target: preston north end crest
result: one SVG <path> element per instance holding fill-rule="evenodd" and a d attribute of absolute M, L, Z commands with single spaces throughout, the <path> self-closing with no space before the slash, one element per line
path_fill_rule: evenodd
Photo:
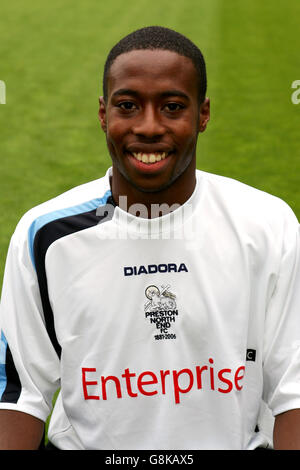
<path fill-rule="evenodd" d="M 144 304 L 145 318 L 149 320 L 150 324 L 154 324 L 156 328 L 154 338 L 157 340 L 176 339 L 176 334 L 172 332 L 172 327 L 174 324 L 178 315 L 178 311 L 176 301 L 176 295 L 170 290 L 170 286 L 168 285 L 163 286 L 149 285 L 145 290 L 146 303 Z"/>

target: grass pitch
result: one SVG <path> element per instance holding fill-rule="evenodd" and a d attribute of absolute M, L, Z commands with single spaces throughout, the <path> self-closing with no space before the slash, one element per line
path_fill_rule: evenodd
<path fill-rule="evenodd" d="M 299 0 L 266 0 L 262 2 L 258 0 L 175 0 L 171 2 L 164 0 L 137 0 L 103 2 L 98 0 L 42 2 L 38 0 L 17 0 L 1 4 L 0 59 L 0 79 L 6 83 L 6 104 L 0 104 L 0 152 L 1 158 L 0 181 L 0 283 L 9 239 L 21 215 L 30 208 L 76 185 L 102 176 L 110 163 L 103 134 L 98 123 L 97 114 L 103 66 L 108 51 L 121 37 L 137 28 L 153 24 L 158 24 L 176 29 L 191 38 L 202 50 L 206 58 L 208 75 L 208 95 L 211 99 L 211 121 L 206 132 L 200 136 L 198 148 L 198 168 L 232 177 L 284 198 L 300 218 L 300 194 L 299 187 L 300 153 L 299 136 L 300 106 L 292 103 L 292 82 L 300 78 L 298 19 L 300 14 Z"/>

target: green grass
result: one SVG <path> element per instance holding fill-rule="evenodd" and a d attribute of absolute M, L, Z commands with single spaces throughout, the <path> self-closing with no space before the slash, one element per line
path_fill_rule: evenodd
<path fill-rule="evenodd" d="M 0 105 L 0 188 L 0 286 L 9 239 L 21 215 L 30 208 L 76 185 L 102 176 L 110 164 L 104 137 L 97 120 L 98 97 L 101 92 L 102 69 L 108 51 L 122 36 L 142 26 L 158 24 L 176 29 L 190 37 L 202 49 L 207 61 L 208 81 L 208 95 L 211 99 L 211 121 L 206 132 L 200 136 L 198 148 L 198 168 L 232 177 L 281 197 L 289 204 L 300 219 L 300 194 L 299 187 L 300 159 L 299 130 L 300 106 L 291 103 L 292 81 L 300 79 L 299 30 L 300 4 L 299 0 L 177 0 L 134 0 L 105 2 L 98 0 L 53 0 L 47 3 L 36 0 L 14 0 L 14 2 L 2 2 L 0 10 L 1 23 L 0 38 L 0 79 L 6 82 L 6 105 Z"/>
<path fill-rule="evenodd" d="M 0 105 L 0 150 L 1 160 L 0 183 L 1 188 L 0 209 L 0 284 L 9 239 L 19 218 L 29 208 L 76 185 L 103 175 L 110 162 L 97 118 L 98 97 L 101 92 L 102 69 L 108 51 L 121 37 L 134 29 L 150 24 L 161 24 L 181 31 L 197 43 L 206 56 L 208 73 L 208 94 L 211 99 L 212 115 L 208 130 L 200 137 L 198 149 L 198 168 L 233 177 L 284 198 L 300 217 L 299 171 L 300 167 L 298 136 L 300 107 L 291 103 L 291 83 L 300 77 L 298 20 L 300 12 L 300 1 L 218 0 L 152 0 L 137 0 L 103 2 L 98 0 L 53 0 L 47 3 L 36 0 L 16 0 L 1 4 L 0 60 L 0 80 L 6 81 L 6 105 Z"/>

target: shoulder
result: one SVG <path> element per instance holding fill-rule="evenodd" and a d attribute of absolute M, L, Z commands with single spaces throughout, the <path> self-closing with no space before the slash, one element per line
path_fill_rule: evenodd
<path fill-rule="evenodd" d="M 200 186 L 202 186 L 203 196 L 216 203 L 225 216 L 241 223 L 272 227 L 274 228 L 279 227 L 288 222 L 296 227 L 299 225 L 298 221 L 294 213 L 288 204 L 283 200 L 276 196 L 241 182 L 235 179 L 197 170 L 197 177 L 200 182 Z"/>
<path fill-rule="evenodd" d="M 57 196 L 30 209 L 22 216 L 17 225 L 13 235 L 13 241 L 16 243 L 25 241 L 31 231 L 36 232 L 39 228 L 52 220 L 83 212 L 94 209 L 100 205 L 110 194 L 109 177 L 108 173 L 103 177 L 77 186 Z"/>

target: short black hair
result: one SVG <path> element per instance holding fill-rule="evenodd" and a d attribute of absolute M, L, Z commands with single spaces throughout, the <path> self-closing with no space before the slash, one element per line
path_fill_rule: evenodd
<path fill-rule="evenodd" d="M 124 37 L 112 48 L 107 57 L 104 68 L 103 79 L 103 90 L 104 100 L 107 101 L 108 94 L 107 85 L 108 76 L 110 68 L 115 59 L 121 54 L 135 50 L 148 49 L 153 50 L 158 49 L 165 50 L 169 50 L 191 59 L 196 69 L 198 79 L 199 103 L 203 102 L 205 98 L 207 86 L 206 67 L 204 58 L 198 47 L 190 40 L 185 36 L 171 29 L 159 26 L 149 26 L 137 30 Z"/>

